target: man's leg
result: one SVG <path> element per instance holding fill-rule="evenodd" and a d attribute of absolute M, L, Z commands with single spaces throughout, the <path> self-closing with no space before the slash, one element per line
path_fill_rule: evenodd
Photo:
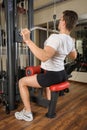
<path fill-rule="evenodd" d="M 46 96 L 48 100 L 51 100 L 51 92 L 48 86 L 46 89 Z"/>
<path fill-rule="evenodd" d="M 31 111 L 30 102 L 29 96 L 29 92 L 28 88 L 29 86 L 32 87 L 36 88 L 40 88 L 42 87 L 38 84 L 37 80 L 37 76 L 36 78 L 37 75 L 32 75 L 34 76 L 29 76 L 28 78 L 28 76 L 20 79 L 19 82 L 19 89 L 21 98 L 23 102 L 24 106 L 26 110 L 27 111 Z"/>
<path fill-rule="evenodd" d="M 20 120 L 22 120 L 22 119 L 27 121 L 31 121 L 32 119 L 27 120 L 29 119 L 25 119 L 28 117 L 24 117 L 24 112 L 25 110 L 25 116 L 27 114 L 28 116 L 29 112 L 31 115 L 31 109 L 29 96 L 29 92 L 28 87 L 30 86 L 36 88 L 40 88 L 42 87 L 38 84 L 37 79 L 37 75 L 32 75 L 34 76 L 24 77 L 19 80 L 19 89 L 21 98 L 23 102 L 24 106 L 24 111 L 21 112 L 17 112 L 15 113 L 15 117 Z"/>

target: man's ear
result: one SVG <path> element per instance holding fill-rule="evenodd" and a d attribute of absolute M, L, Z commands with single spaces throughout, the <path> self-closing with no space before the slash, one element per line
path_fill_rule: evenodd
<path fill-rule="evenodd" d="M 64 19 L 63 22 L 63 26 L 66 26 L 66 23 Z"/>

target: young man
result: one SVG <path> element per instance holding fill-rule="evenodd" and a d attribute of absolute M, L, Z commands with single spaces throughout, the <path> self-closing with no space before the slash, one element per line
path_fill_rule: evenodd
<path fill-rule="evenodd" d="M 78 56 L 77 55 L 75 48 L 74 41 L 71 37 L 70 34 L 72 30 L 75 26 L 77 22 L 78 18 L 78 17 L 77 13 L 71 10 L 67 10 L 63 12 L 61 17 L 60 18 L 58 28 L 60 30 L 60 34 L 53 34 L 46 40 L 44 45 L 44 49 L 39 48 L 30 38 L 30 33 L 28 29 L 24 29 L 20 32 L 23 37 L 24 42 L 29 48 L 32 52 L 41 62 L 41 68 L 47 71 L 45 72 L 47 73 L 36 74 L 32 76 L 27 77 L 23 77 L 23 78 L 19 80 L 19 89 L 21 98 L 23 102 L 24 106 L 23 110 L 21 112 L 17 112 L 15 113 L 15 117 L 19 120 L 32 121 L 33 119 L 33 115 L 31 111 L 31 107 L 30 104 L 28 87 L 31 86 L 35 88 L 39 88 L 44 87 L 42 88 L 47 88 L 47 93 L 49 101 L 50 99 L 50 94 L 49 87 L 50 85 L 59 83 L 66 80 L 66 75 L 64 67 L 64 61 L 66 56 L 68 55 L 73 59 L 74 59 Z"/>

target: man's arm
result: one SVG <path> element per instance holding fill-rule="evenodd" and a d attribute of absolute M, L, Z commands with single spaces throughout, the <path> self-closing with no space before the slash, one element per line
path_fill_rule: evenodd
<path fill-rule="evenodd" d="M 49 46 L 45 46 L 44 49 L 39 48 L 30 38 L 30 31 L 26 28 L 27 29 L 23 29 L 21 32 L 21 34 L 23 38 L 24 43 L 26 43 L 29 48 L 35 56 L 36 57 L 40 60 L 44 62 L 49 59 L 55 55 L 56 51 L 55 49 Z"/>
<path fill-rule="evenodd" d="M 49 59 L 55 55 L 56 51 L 55 49 L 49 46 L 45 46 L 45 48 L 43 49 L 39 48 L 33 41 L 29 40 L 29 43 L 27 40 L 27 44 L 30 49 L 35 56 L 40 60 L 43 62 L 44 62 Z"/>
<path fill-rule="evenodd" d="M 75 59 L 77 58 L 77 54 L 76 50 L 73 51 L 68 54 L 68 58 L 69 57 L 74 60 Z"/>

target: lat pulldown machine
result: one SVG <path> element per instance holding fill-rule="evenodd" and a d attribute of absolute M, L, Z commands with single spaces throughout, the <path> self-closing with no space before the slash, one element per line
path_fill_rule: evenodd
<path fill-rule="evenodd" d="M 6 81 L 6 86 L 3 87 L 6 87 L 6 94 L 5 92 L 1 93 L 5 96 L 5 103 L 6 109 L 6 113 L 8 113 L 12 110 L 13 110 L 17 107 L 16 103 L 19 98 L 17 94 L 18 94 L 18 89 L 17 91 L 18 85 L 18 69 L 16 51 L 16 47 L 18 46 L 16 46 L 18 41 L 17 40 L 21 41 L 22 40 L 20 36 L 18 36 L 17 32 L 16 28 L 17 30 L 17 20 L 16 22 L 17 16 L 17 3 L 25 0 L 3 0 L 3 4 L 5 8 L 6 22 L 6 28 L 7 40 L 6 38 L 7 42 L 7 64 Z M 33 26 L 33 0 L 28 0 L 28 28 L 32 28 Z M 31 52 L 29 50 L 29 61 L 30 59 L 29 65 L 33 65 L 33 56 Z M 32 39 L 34 38 L 33 34 L 33 30 L 31 33 L 31 37 Z"/>
<path fill-rule="evenodd" d="M 18 32 L 16 20 L 17 12 L 17 2 L 19 1 L 9 0 L 4 0 L 5 7 L 6 19 L 6 24 L 7 40 L 7 72 L 6 77 L 7 87 L 7 91 L 5 96 L 6 102 L 6 110 L 8 114 L 11 111 L 9 110 L 13 110 L 17 107 L 16 104 L 18 98 L 17 93 L 18 83 L 17 85 L 18 81 L 18 68 L 17 64 L 16 49 L 17 42 L 22 42 L 22 38 Z M 28 0 L 28 28 L 30 28 L 32 30 L 31 33 L 31 38 L 33 41 L 34 37 L 34 33 L 33 30 L 36 28 L 33 28 L 33 0 Z M 29 51 L 29 66 L 34 66 L 33 55 L 31 51 Z M 40 98 L 42 98 L 43 94 L 42 96 L 42 89 L 39 94 L 40 94 Z M 43 105 L 44 107 L 44 103 L 46 105 L 47 100 L 44 100 Z M 39 29 L 43 29 L 45 28 L 36 27 L 37 30 L 37 28 Z M 38 100 L 38 103 L 42 102 L 42 100 Z M 33 99 L 31 95 L 32 100 L 36 99 L 39 97 L 34 98 Z M 34 90 L 32 88 L 31 93 L 32 94 Z M 52 88 L 51 90 L 53 91 Z"/>

